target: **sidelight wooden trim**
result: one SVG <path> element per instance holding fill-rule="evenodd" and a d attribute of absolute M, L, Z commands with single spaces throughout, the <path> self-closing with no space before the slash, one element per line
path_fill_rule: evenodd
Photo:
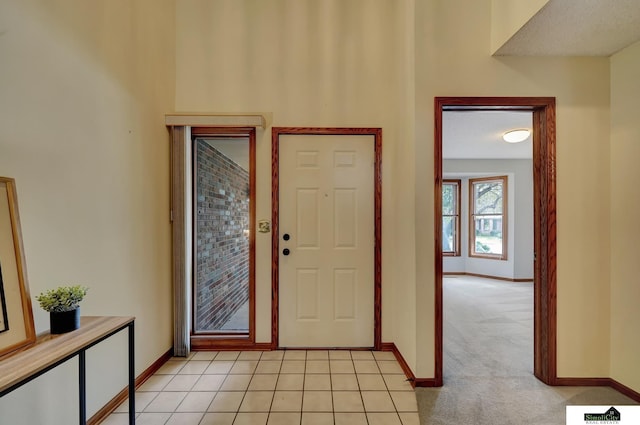
<path fill-rule="evenodd" d="M 255 292 L 255 278 L 256 204 L 256 129 L 252 127 L 191 127 L 191 143 L 200 138 L 247 138 L 249 143 L 249 183 L 250 191 L 249 214 L 249 266 L 249 311 L 248 332 L 196 332 L 192 329 L 190 338 L 192 349 L 197 350 L 229 349 L 232 347 L 238 349 L 255 349 L 259 347 L 264 348 L 262 344 L 255 344 L 255 311 L 256 307 Z M 195 321 L 195 289 L 196 281 L 194 277 L 192 292 L 192 328 Z M 195 216 L 197 212 L 194 207 L 193 234 L 193 249 L 195 254 L 197 247 L 197 236 Z M 196 154 L 194 149 L 193 154 L 194 165 L 193 169 L 194 181 L 193 187 L 194 193 L 193 200 L 196 201 L 196 186 L 195 182 L 196 168 Z"/>
<path fill-rule="evenodd" d="M 337 128 L 331 127 L 327 128 L 309 127 L 272 127 L 272 134 L 272 345 L 279 348 L 279 213 L 279 135 L 369 135 L 374 136 L 374 154 L 375 158 L 374 171 L 374 236 L 375 242 L 374 255 L 374 349 L 379 350 L 381 346 L 382 322 L 381 310 L 382 300 L 381 290 L 382 274 L 382 128 Z"/>
<path fill-rule="evenodd" d="M 441 219 L 441 197 L 442 171 L 442 112 L 448 110 L 511 110 L 531 111 L 533 115 L 533 158 L 534 200 L 534 375 L 548 385 L 557 385 L 556 340 L 557 336 L 556 283 L 557 260 L 556 253 L 556 138 L 555 131 L 556 111 L 555 97 L 435 97 L 434 102 L 434 182 L 436 195 L 434 200 L 435 218 L 435 362 L 434 376 L 437 385 L 442 386 L 443 352 L 442 334 L 443 322 L 442 297 L 442 266 L 441 231 L 439 223 Z"/>

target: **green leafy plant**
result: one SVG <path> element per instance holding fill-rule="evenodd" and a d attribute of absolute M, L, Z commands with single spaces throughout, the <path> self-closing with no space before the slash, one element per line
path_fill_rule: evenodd
<path fill-rule="evenodd" d="M 72 286 L 60 287 L 55 289 L 51 289 L 36 296 L 36 300 L 40 303 L 41 308 L 48 312 L 64 312 L 76 309 L 88 291 L 87 287 L 79 285 Z"/>

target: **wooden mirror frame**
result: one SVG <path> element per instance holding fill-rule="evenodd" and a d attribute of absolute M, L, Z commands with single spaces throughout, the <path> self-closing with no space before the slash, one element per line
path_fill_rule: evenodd
<path fill-rule="evenodd" d="M 0 263 L 5 268 L 0 268 L 0 314 L 9 326 L 0 332 L 0 358 L 14 351 L 34 343 L 36 338 L 31 301 L 27 282 L 24 251 L 23 247 L 15 183 L 14 178 L 0 177 Z"/>

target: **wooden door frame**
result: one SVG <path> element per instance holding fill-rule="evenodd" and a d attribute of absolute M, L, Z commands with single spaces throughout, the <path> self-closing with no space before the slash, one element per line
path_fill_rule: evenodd
<path fill-rule="evenodd" d="M 442 263 L 441 226 L 442 200 L 440 195 L 442 188 L 442 114 L 444 110 L 462 110 L 529 111 L 533 113 L 533 142 L 534 260 L 534 375 L 543 382 L 549 385 L 557 385 L 556 340 L 557 336 L 556 283 L 557 260 L 556 253 L 556 156 L 555 152 L 556 134 L 556 110 L 554 97 L 435 97 L 434 102 L 434 174 L 435 190 L 434 194 L 435 232 L 435 386 L 443 386 L 443 310 L 442 287 L 443 268 Z"/>
<path fill-rule="evenodd" d="M 382 128 L 326 128 L 304 127 L 272 127 L 272 134 L 272 282 L 272 345 L 274 349 L 279 347 L 279 139 L 280 135 L 367 135 L 374 136 L 374 154 L 375 158 L 374 173 L 374 237 L 375 243 L 374 256 L 374 349 L 380 350 L 382 346 L 381 337 L 381 281 L 382 277 L 381 268 L 382 222 L 381 218 L 382 202 Z"/>

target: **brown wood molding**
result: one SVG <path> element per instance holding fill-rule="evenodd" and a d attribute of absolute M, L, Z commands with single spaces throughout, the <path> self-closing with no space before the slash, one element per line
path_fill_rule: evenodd
<path fill-rule="evenodd" d="M 442 385 L 443 356 L 442 255 L 441 235 L 442 205 L 441 196 L 437 196 L 442 190 L 442 111 L 453 110 L 514 110 L 529 111 L 533 112 L 533 166 L 534 188 L 534 251 L 536 260 L 534 266 L 534 373 L 537 378 L 549 385 L 554 385 L 557 379 L 556 335 L 556 272 L 557 268 L 556 247 L 556 173 L 555 98 L 551 97 L 435 97 L 434 102 L 434 195 L 435 292 L 435 369 L 434 373 L 436 385 Z"/>
<path fill-rule="evenodd" d="M 272 183 L 272 250 L 271 256 L 272 260 L 271 268 L 272 298 L 272 309 L 271 313 L 272 333 L 271 342 L 276 348 L 279 347 L 279 137 L 280 133 L 274 128 L 272 131 L 272 173 L 271 179 Z"/>
<path fill-rule="evenodd" d="M 640 392 L 634 390 L 630 388 L 611 378 L 609 378 L 610 382 L 609 381 L 609 386 L 614 389 L 637 402 L 640 403 Z"/>
<path fill-rule="evenodd" d="M 415 386 L 416 377 L 404 358 L 398 349 L 395 343 L 382 343 L 379 351 L 389 351 L 393 353 L 404 373 L 407 378 L 407 380 L 411 382 L 412 386 Z"/>
<path fill-rule="evenodd" d="M 375 222 L 374 265 L 374 349 L 380 349 L 382 342 L 382 317 L 381 313 L 382 309 L 382 209 L 382 128 L 369 129 L 374 135 L 375 150 L 374 189 L 374 218 Z"/>
<path fill-rule="evenodd" d="M 97 425 L 101 423 L 119 406 L 128 398 L 128 387 L 125 387 L 113 398 L 108 402 L 91 417 L 87 421 L 87 425 Z M 135 387 L 138 388 L 156 372 L 165 363 L 173 356 L 173 348 L 171 348 L 140 374 L 135 380 Z"/>
<path fill-rule="evenodd" d="M 555 380 L 554 385 L 559 386 L 607 386 L 634 400 L 635 401 L 640 403 L 640 393 L 630 388 L 611 378 L 606 378 L 602 377 L 598 378 L 592 378 L 560 377 Z"/>
<path fill-rule="evenodd" d="M 534 374 L 545 383 L 552 385 L 557 378 L 557 369 L 556 346 L 557 342 L 556 325 L 557 320 L 556 305 L 556 272 L 557 268 L 556 247 L 556 210 L 555 109 L 555 98 L 551 98 L 545 106 L 534 110 L 533 119 L 533 128 L 534 152 L 533 158 L 534 188 L 534 253 L 536 260 L 534 264 Z"/>
<path fill-rule="evenodd" d="M 128 388 L 123 388 L 119 393 L 100 409 L 90 418 L 87 421 L 87 425 L 97 425 L 101 423 L 119 406 L 127 399 L 128 395 Z"/>
<path fill-rule="evenodd" d="M 287 127 L 272 127 L 272 134 L 272 283 L 272 342 L 275 348 L 279 347 L 279 246 L 279 135 L 369 135 L 374 136 L 375 161 L 374 170 L 374 221 L 375 225 L 374 234 L 375 241 L 374 258 L 374 349 L 379 350 L 381 346 L 382 322 L 381 309 L 382 303 L 381 286 L 382 278 L 382 128 L 345 128 Z"/>
<path fill-rule="evenodd" d="M 136 388 L 140 387 L 143 383 L 149 379 L 153 374 L 173 356 L 173 349 L 171 348 L 160 357 L 139 375 L 136 379 Z"/>
<path fill-rule="evenodd" d="M 379 350 L 382 351 L 390 351 L 394 352 L 397 351 L 397 348 L 393 342 L 383 342 L 381 345 Z"/>
<path fill-rule="evenodd" d="M 393 352 L 405 375 L 413 387 L 436 387 L 442 385 L 437 385 L 437 382 L 435 378 L 416 378 L 413 372 L 396 346 L 395 343 L 382 343 L 380 350 L 383 351 L 389 351 Z"/>
<path fill-rule="evenodd" d="M 434 98 L 434 156 L 434 197 L 433 201 L 435 213 L 434 220 L 434 253 L 435 251 L 434 264 L 435 279 L 434 286 L 434 296 L 435 300 L 434 311 L 435 316 L 434 321 L 434 376 L 435 386 L 443 386 L 443 309 L 442 294 L 443 290 L 442 285 L 443 264 L 442 245 L 442 195 L 443 172 L 442 147 L 443 120 L 442 113 L 443 105 L 438 98 Z"/>
<path fill-rule="evenodd" d="M 437 382 L 435 378 L 415 378 L 414 382 L 413 383 L 414 388 L 425 387 L 438 387 L 443 386 Z"/>
<path fill-rule="evenodd" d="M 586 378 L 580 377 L 564 377 L 560 378 L 556 378 L 554 385 L 559 386 L 610 386 L 611 380 L 610 378 L 600 377 L 601 378 L 587 377 Z"/>
<path fill-rule="evenodd" d="M 443 276 L 471 276 L 491 279 L 496 280 L 518 283 L 533 282 L 534 278 L 508 278 L 481 274 L 465 272 L 443 272 Z"/>
<path fill-rule="evenodd" d="M 249 160 L 250 168 L 250 184 L 249 223 L 249 250 L 250 254 L 249 263 L 249 340 L 255 344 L 256 336 L 256 280 L 256 234 L 257 230 L 256 215 L 256 173 L 256 146 L 257 142 L 255 129 L 249 133 L 249 152 L 250 156 Z"/>

